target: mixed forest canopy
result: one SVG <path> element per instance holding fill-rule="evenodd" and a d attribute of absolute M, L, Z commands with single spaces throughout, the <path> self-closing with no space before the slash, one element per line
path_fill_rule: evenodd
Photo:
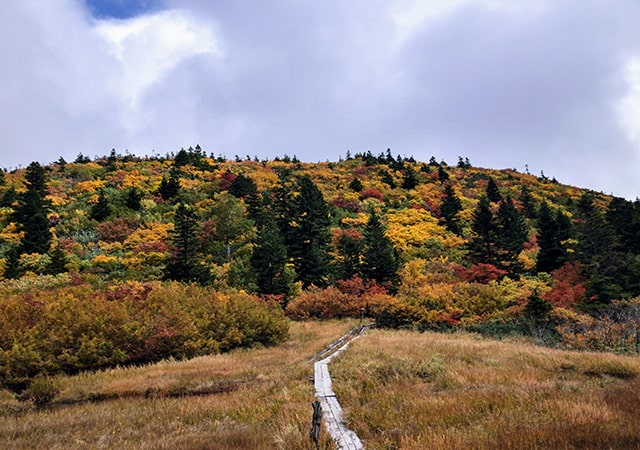
<path fill-rule="evenodd" d="M 473 167 L 466 157 L 451 165 L 434 157 L 424 162 L 387 153 L 357 153 L 334 162 L 306 163 L 289 156 L 269 160 L 215 157 L 197 146 L 170 155 L 141 158 L 112 151 L 107 157 L 89 158 L 80 154 L 73 163 L 60 160 L 44 167 L 34 161 L 25 169 L 0 173 L 0 263 L 3 321 L 0 337 L 0 379 L 18 385 L 33 374 L 147 360 L 168 355 L 190 355 L 252 343 L 242 325 L 227 325 L 229 334 L 195 338 L 210 325 L 197 321 L 209 307 L 222 320 L 222 309 L 251 298 L 271 316 L 260 326 L 273 344 L 286 335 L 274 306 L 291 318 L 372 317 L 381 325 L 433 329 L 460 327 L 486 332 L 531 334 L 548 343 L 603 349 L 632 348 L 640 291 L 640 203 L 562 184 L 543 175 Z M 34 311 L 73 309 L 96 293 L 112 302 L 125 302 L 126 293 L 144 300 L 170 291 L 173 322 L 165 320 L 157 304 L 152 315 L 133 304 L 103 306 L 128 333 L 134 332 L 123 315 L 143 328 L 126 339 L 97 326 L 75 329 L 62 321 L 60 326 L 68 335 L 68 355 L 80 351 L 72 345 L 84 345 L 85 361 L 63 360 L 17 323 L 38 329 Z M 216 305 L 180 306 L 175 293 L 190 286 L 213 293 Z M 140 356 L 145 338 L 156 344 L 158 354 Z M 126 340 L 142 343 L 137 349 L 127 347 Z M 50 296 L 56 290 L 68 305 Z M 29 361 L 18 375 L 15 370 L 24 360 Z"/>

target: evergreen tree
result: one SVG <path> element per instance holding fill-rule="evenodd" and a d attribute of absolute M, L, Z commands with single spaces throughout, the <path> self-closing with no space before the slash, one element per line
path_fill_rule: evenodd
<path fill-rule="evenodd" d="M 591 303 L 583 306 L 589 309 L 597 309 L 609 303 L 613 299 L 620 298 L 624 293 L 618 282 L 617 271 L 621 263 L 620 256 L 613 251 L 616 247 L 615 234 L 605 219 L 601 210 L 595 205 L 593 196 L 589 193 L 584 193 L 578 202 L 576 216 L 576 227 L 578 243 L 576 250 L 576 258 L 582 265 L 585 279 L 587 279 L 587 298 L 591 298 Z"/>
<path fill-rule="evenodd" d="M 24 233 L 20 249 L 21 253 L 38 253 L 43 254 L 48 252 L 52 238 L 52 234 L 50 230 L 51 225 L 47 215 L 50 209 L 50 202 L 46 200 L 47 190 L 45 172 L 38 162 L 32 162 L 26 169 L 25 179 L 27 184 L 26 191 L 18 196 L 18 204 L 13 213 L 13 219 Z"/>
<path fill-rule="evenodd" d="M 539 248 L 536 264 L 536 270 L 539 272 L 545 272 L 549 273 L 558 268 L 561 264 L 562 248 L 558 236 L 558 226 L 556 222 L 551 209 L 545 200 L 540 206 L 538 213 L 537 225 L 538 231 L 538 235 L 537 240 Z"/>
<path fill-rule="evenodd" d="M 634 203 L 618 197 L 612 199 L 608 206 L 605 217 L 607 221 L 617 236 L 617 242 L 621 251 L 631 253 L 636 255 L 640 254 L 640 202 Z"/>
<path fill-rule="evenodd" d="M 532 219 L 537 216 L 537 210 L 534 198 L 531 194 L 527 185 L 523 184 L 521 188 L 521 194 L 519 200 L 522 205 L 524 213 L 527 218 Z"/>
<path fill-rule="evenodd" d="M 4 275 L 3 273 L 5 279 L 16 279 L 23 275 L 24 270 L 20 267 L 20 256 L 21 254 L 20 247 L 16 245 L 13 245 L 7 254 Z"/>
<path fill-rule="evenodd" d="M 459 235 L 461 231 L 461 229 L 459 222 L 458 214 L 462 209 L 462 203 L 449 182 L 445 186 L 445 196 L 441 204 L 440 209 L 441 216 L 447 229 Z"/>
<path fill-rule="evenodd" d="M 327 284 L 330 271 L 330 257 L 328 251 L 328 246 L 331 241 L 331 237 L 329 228 L 330 222 L 329 208 L 320 191 L 308 176 L 304 176 L 299 179 L 299 193 L 294 205 L 294 218 L 295 226 L 292 227 L 289 244 L 289 254 L 292 259 L 298 278 L 302 283 L 303 287 L 307 287 L 312 284 L 322 286 Z"/>
<path fill-rule="evenodd" d="M 399 268 L 399 262 L 393 244 L 386 234 L 386 230 L 377 213 L 372 209 L 363 234 L 362 275 L 365 280 L 374 280 L 380 284 L 388 287 L 393 290 L 395 289 L 399 280 L 397 272 Z"/>
<path fill-rule="evenodd" d="M 132 210 L 137 211 L 141 210 L 142 206 L 141 201 L 143 197 L 143 193 L 138 189 L 134 185 L 128 189 L 125 200 L 126 207 Z"/>
<path fill-rule="evenodd" d="M 392 189 L 396 189 L 396 184 L 391 174 L 387 170 L 383 170 L 381 173 L 381 181 L 386 184 Z"/>
<path fill-rule="evenodd" d="M 285 301 L 290 293 L 294 275 L 295 273 L 287 267 L 289 260 L 283 237 L 274 219 L 265 215 L 262 219 L 259 225 L 256 243 L 250 260 L 256 279 L 257 290 L 259 294 L 268 295 L 284 295 Z"/>
<path fill-rule="evenodd" d="M 467 245 L 470 259 L 472 263 L 484 263 L 498 265 L 499 259 L 499 251 L 497 247 L 497 224 L 491 208 L 487 195 L 481 196 L 477 206 L 473 213 L 472 231 L 472 235 Z"/>
<path fill-rule="evenodd" d="M 449 180 L 449 178 L 450 178 L 448 173 L 442 165 L 438 165 L 438 180 L 443 183 Z"/>
<path fill-rule="evenodd" d="M 349 188 L 355 192 L 360 192 L 363 190 L 363 186 L 361 182 L 358 178 L 353 178 L 353 179 L 349 184 Z"/>
<path fill-rule="evenodd" d="M 338 278 L 345 280 L 350 279 L 361 272 L 361 257 L 363 249 L 363 241 L 361 236 L 353 235 L 355 234 L 345 232 L 339 235 L 336 244 L 336 250 L 339 256 L 337 263 L 338 268 L 337 273 Z"/>
<path fill-rule="evenodd" d="M 90 213 L 90 217 L 98 222 L 102 221 L 111 215 L 111 210 L 108 199 L 104 191 L 100 191 L 97 202 L 92 206 Z"/>
<path fill-rule="evenodd" d="M 46 273 L 54 275 L 67 272 L 66 265 L 68 261 L 66 255 L 60 246 L 56 245 L 50 253 L 50 261 L 47 267 Z"/>
<path fill-rule="evenodd" d="M 502 199 L 499 189 L 494 179 L 490 177 L 486 188 L 486 195 L 490 202 L 492 202 L 496 203 L 501 201 Z"/>
<path fill-rule="evenodd" d="M 414 169 L 410 166 L 406 166 L 404 173 L 403 178 L 402 188 L 409 190 L 414 189 L 418 185 L 418 181 L 416 173 Z"/>
<path fill-rule="evenodd" d="M 249 177 L 240 173 L 232 182 L 229 186 L 228 191 L 230 194 L 238 198 L 243 198 L 256 195 L 257 191 L 257 187 L 254 181 Z"/>
<path fill-rule="evenodd" d="M 172 246 L 170 258 L 165 268 L 165 278 L 178 281 L 203 281 L 203 275 L 199 269 L 197 262 L 198 243 L 196 235 L 197 219 L 194 210 L 180 202 L 176 210 L 174 220 L 174 228 L 172 232 Z"/>
<path fill-rule="evenodd" d="M 497 215 L 497 224 L 498 228 L 497 239 L 497 245 L 500 250 L 500 267 L 505 269 L 514 274 L 520 270 L 521 266 L 518 262 L 518 256 L 524 248 L 524 244 L 528 239 L 528 228 L 524 217 L 515 207 L 511 198 L 508 197 L 500 203 Z"/>
<path fill-rule="evenodd" d="M 160 185 L 158 190 L 158 194 L 166 201 L 176 197 L 180 189 L 179 173 L 179 169 L 172 168 L 170 173 L 169 178 L 163 177 Z"/>

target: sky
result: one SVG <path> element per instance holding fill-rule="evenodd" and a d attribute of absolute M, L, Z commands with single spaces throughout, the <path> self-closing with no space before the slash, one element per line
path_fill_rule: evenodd
<path fill-rule="evenodd" d="M 316 2 L 301 0 L 22 0 L 0 2 L 0 63 L 0 166 L 9 169 L 26 166 L 33 160 L 46 165 L 62 157 L 71 162 L 80 154 L 91 157 L 108 155 L 113 148 L 120 154 L 163 155 L 196 145 L 214 155 L 267 158 L 289 155 L 304 161 L 336 161 L 350 152 L 391 153 L 427 161 L 433 156 L 454 165 L 461 156 L 476 166 L 542 174 L 564 183 L 632 199 L 640 197 L 640 4 L 635 0 L 331 0 Z"/>

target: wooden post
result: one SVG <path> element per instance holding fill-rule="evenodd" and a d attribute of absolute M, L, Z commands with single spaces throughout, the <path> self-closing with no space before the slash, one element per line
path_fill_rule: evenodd
<path fill-rule="evenodd" d="M 316 400 L 312 402 L 312 406 L 314 410 L 313 415 L 312 423 L 312 427 L 310 432 L 310 436 L 312 440 L 315 444 L 316 449 L 319 449 L 319 442 L 321 427 L 322 411 L 322 407 L 319 401 Z"/>

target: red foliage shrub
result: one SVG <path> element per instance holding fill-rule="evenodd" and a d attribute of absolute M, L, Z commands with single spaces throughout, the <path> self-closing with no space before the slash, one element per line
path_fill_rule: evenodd
<path fill-rule="evenodd" d="M 556 307 L 561 307 L 569 309 L 573 307 L 584 299 L 586 291 L 584 284 L 584 280 L 581 274 L 581 268 L 579 263 L 566 263 L 561 267 L 551 272 L 551 275 L 554 281 L 553 287 L 543 295 L 543 299 L 547 301 Z"/>
<path fill-rule="evenodd" d="M 167 251 L 169 247 L 165 242 L 161 241 L 151 241 L 147 242 L 142 242 L 137 245 L 134 249 L 134 253 L 149 253 L 154 252 L 163 253 Z"/>
<path fill-rule="evenodd" d="M 102 223 L 97 226 L 97 231 L 101 240 L 108 242 L 122 242 L 138 227 L 138 223 L 136 219 L 125 217 L 117 217 L 110 221 Z"/>
<path fill-rule="evenodd" d="M 374 198 L 383 203 L 384 197 L 382 193 L 382 192 L 377 189 L 371 188 L 370 189 L 366 189 L 360 192 L 360 200 L 364 200 L 368 198 Z"/>
<path fill-rule="evenodd" d="M 475 264 L 468 268 L 457 264 L 453 266 L 453 268 L 457 276 L 464 281 L 481 283 L 486 284 L 492 281 L 499 280 L 507 274 L 507 271 L 500 269 L 493 264 L 479 263 L 480 264 Z"/>
<path fill-rule="evenodd" d="M 341 196 L 336 196 L 330 203 L 334 206 L 352 212 L 361 212 L 362 208 L 359 202 L 355 201 L 347 200 Z"/>

